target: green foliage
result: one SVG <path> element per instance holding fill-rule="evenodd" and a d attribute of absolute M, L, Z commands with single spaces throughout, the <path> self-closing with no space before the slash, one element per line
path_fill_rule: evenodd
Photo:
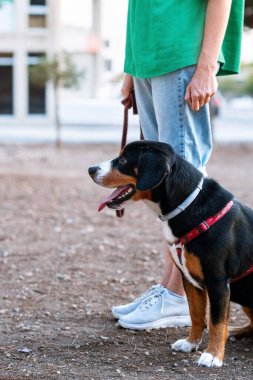
<path fill-rule="evenodd" d="M 245 94 L 249 95 L 253 97 L 253 73 L 251 73 L 248 78 L 246 82 L 245 81 L 244 90 Z"/>
<path fill-rule="evenodd" d="M 29 68 L 29 74 L 31 82 L 37 86 L 44 87 L 47 82 L 50 81 L 52 82 L 55 89 L 57 89 L 60 87 L 66 87 L 68 88 L 73 87 L 77 87 L 79 81 L 84 75 L 84 71 L 78 71 L 69 54 L 64 53 L 61 57 L 56 55 L 50 58 L 45 56 L 40 59 L 39 63 L 35 65 L 31 65 Z"/>
<path fill-rule="evenodd" d="M 56 137 L 56 146 L 59 147 L 61 146 L 61 125 L 59 111 L 59 106 L 58 89 L 61 87 L 77 87 L 79 81 L 84 74 L 84 72 L 78 71 L 75 65 L 72 61 L 70 55 L 66 54 L 56 55 L 52 57 L 42 57 L 38 63 L 29 67 L 29 75 L 31 82 L 35 85 L 40 87 L 44 87 L 47 82 L 50 81 L 53 83 L 54 90 L 55 104 L 55 115 Z"/>
<path fill-rule="evenodd" d="M 227 97 L 242 96 L 243 94 L 243 83 L 234 78 L 226 77 L 222 78 L 220 78 L 218 79 L 219 83 L 219 89 L 223 95 L 224 95 Z"/>

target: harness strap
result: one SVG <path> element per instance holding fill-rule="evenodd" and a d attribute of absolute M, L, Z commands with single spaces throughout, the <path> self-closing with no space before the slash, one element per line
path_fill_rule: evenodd
<path fill-rule="evenodd" d="M 233 205 L 233 200 L 231 200 L 222 210 L 213 216 L 209 217 L 209 218 L 202 222 L 195 228 L 183 236 L 179 238 L 175 245 L 179 244 L 180 242 L 182 246 L 183 246 L 200 235 L 208 230 L 208 229 L 222 218 L 223 218 L 225 214 L 229 212 Z"/>
<path fill-rule="evenodd" d="M 183 266 L 182 255 L 183 248 L 185 244 L 186 244 L 201 234 L 205 232 L 213 225 L 225 215 L 231 209 L 233 205 L 233 201 L 231 200 L 220 212 L 204 221 L 201 223 L 195 228 L 180 238 L 174 243 L 177 253 L 180 264 Z M 243 278 L 252 273 L 253 273 L 253 266 L 251 266 L 251 267 L 240 275 L 230 280 L 230 283 L 233 283 Z"/>
<path fill-rule="evenodd" d="M 253 272 L 253 266 L 251 266 L 251 267 L 240 275 L 230 280 L 230 283 L 233 283 L 245 277 L 251 273 Z"/>

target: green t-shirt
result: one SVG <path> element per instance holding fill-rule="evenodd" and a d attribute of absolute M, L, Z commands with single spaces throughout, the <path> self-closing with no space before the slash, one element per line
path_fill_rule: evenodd
<path fill-rule="evenodd" d="M 126 53 L 124 71 L 134 76 L 142 78 L 149 78 L 165 74 L 190 65 L 197 64 L 201 49 L 205 23 L 207 0 L 129 0 L 127 27 L 126 48 Z M 241 44 L 243 21 L 244 0 L 233 0 L 229 21 L 224 39 L 218 61 L 221 63 L 218 75 L 234 74 L 239 72 Z"/>

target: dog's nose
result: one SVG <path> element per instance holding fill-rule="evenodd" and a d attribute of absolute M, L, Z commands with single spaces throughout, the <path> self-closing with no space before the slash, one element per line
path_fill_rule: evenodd
<path fill-rule="evenodd" d="M 95 175 L 95 174 L 99 169 L 99 167 L 97 166 L 92 166 L 94 167 L 90 167 L 88 170 L 88 172 L 91 177 Z"/>

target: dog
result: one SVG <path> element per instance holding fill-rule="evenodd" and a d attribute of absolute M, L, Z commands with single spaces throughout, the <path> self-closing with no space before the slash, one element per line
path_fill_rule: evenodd
<path fill-rule="evenodd" d="M 203 177 L 202 173 L 176 153 L 170 145 L 163 143 L 148 141 L 137 141 L 126 145 L 117 158 L 89 168 L 89 174 L 96 184 L 110 188 L 117 188 L 100 204 L 99 211 L 106 207 L 114 209 L 121 209 L 130 201 L 136 201 L 143 200 L 157 215 L 162 220 L 164 233 L 168 243 L 173 260 L 182 273 L 184 286 L 188 301 L 192 324 L 188 338 L 177 340 L 172 346 L 172 350 L 186 352 L 191 352 L 198 349 L 206 324 L 207 305 L 208 299 L 210 304 L 209 321 L 209 340 L 207 350 L 201 354 L 197 365 L 209 367 L 219 367 L 223 365 L 225 346 L 228 335 L 228 325 L 230 301 L 240 304 L 249 321 L 246 326 L 234 329 L 231 333 L 238 337 L 253 336 L 253 210 L 236 200 L 232 194 L 212 179 Z"/>

